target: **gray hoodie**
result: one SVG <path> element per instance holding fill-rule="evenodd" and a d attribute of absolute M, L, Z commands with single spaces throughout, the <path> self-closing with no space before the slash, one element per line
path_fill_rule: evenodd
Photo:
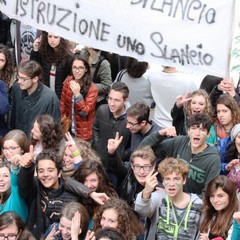
<path fill-rule="evenodd" d="M 198 229 L 201 213 L 200 208 L 203 201 L 195 194 L 190 194 L 190 200 L 188 206 L 184 209 L 179 209 L 175 206 L 173 207 L 165 191 L 157 191 L 152 193 L 150 199 L 143 199 L 141 191 L 137 196 L 135 207 L 135 211 L 138 212 L 141 216 L 148 217 L 151 222 L 148 235 L 146 240 L 156 240 L 154 239 L 163 240 L 193 240 L 198 239 L 199 234 Z M 178 222 L 176 224 L 176 217 Z"/>

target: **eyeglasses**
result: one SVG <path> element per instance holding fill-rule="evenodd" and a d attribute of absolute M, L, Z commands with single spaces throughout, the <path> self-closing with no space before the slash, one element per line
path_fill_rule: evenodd
<path fill-rule="evenodd" d="M 17 74 L 17 79 L 25 82 L 25 81 L 33 79 L 30 77 L 21 77 L 18 75 Z"/>
<path fill-rule="evenodd" d="M 128 126 L 133 127 L 140 124 L 140 123 L 137 122 L 137 123 L 128 122 L 127 120 L 127 125 L 130 125 Z"/>
<path fill-rule="evenodd" d="M 19 234 L 10 234 L 8 235 L 0 234 L 0 240 L 6 240 L 4 239 L 13 240 L 17 239 L 17 235 Z"/>
<path fill-rule="evenodd" d="M 110 102 L 118 103 L 118 104 L 122 102 L 122 100 L 118 99 L 114 99 L 108 96 L 107 98 L 106 96 L 106 100 Z"/>
<path fill-rule="evenodd" d="M 13 146 L 9 147 L 3 147 L 4 152 L 5 151 L 10 150 L 8 151 L 13 151 L 18 148 L 20 148 L 20 146 Z"/>
<path fill-rule="evenodd" d="M 136 165 L 132 165 L 133 169 L 136 171 L 140 171 L 142 168 L 144 172 L 145 171 L 146 172 L 151 170 L 152 166 L 153 165 L 142 165 L 144 166 Z"/>
<path fill-rule="evenodd" d="M 82 71 L 86 68 L 83 66 L 78 66 L 80 67 L 73 66 L 72 69 L 74 71 Z"/>

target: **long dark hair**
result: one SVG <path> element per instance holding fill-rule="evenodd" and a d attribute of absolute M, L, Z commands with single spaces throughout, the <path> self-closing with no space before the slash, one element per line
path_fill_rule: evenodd
<path fill-rule="evenodd" d="M 54 118 L 49 115 L 45 114 L 38 116 L 35 121 L 39 124 L 40 131 L 42 135 L 42 145 L 44 149 L 51 149 L 57 151 L 60 149 L 60 144 L 63 138 L 64 138 L 63 133 L 61 127 L 57 121 L 53 119 Z M 37 141 L 31 137 L 31 143 L 34 145 L 36 145 Z"/>
<path fill-rule="evenodd" d="M 92 82 L 92 79 L 90 73 L 90 66 L 88 62 L 79 55 L 81 54 L 75 54 L 74 58 L 73 59 L 72 64 L 73 66 L 73 62 L 76 60 L 82 61 L 86 69 L 85 73 L 81 81 L 81 94 L 82 94 L 84 98 L 88 92 Z"/>
<path fill-rule="evenodd" d="M 0 194 L 0 203 L 3 204 L 7 201 L 11 193 L 11 185 L 10 188 L 6 190 L 7 191 Z M 1 162 L 0 164 L 0 168 L 6 167 L 7 169 L 8 167 L 9 173 L 10 180 L 11 178 L 10 163 L 6 162 Z"/>
<path fill-rule="evenodd" d="M 238 201 L 236 193 L 236 186 L 226 177 L 228 176 L 220 175 L 209 181 L 205 194 L 202 208 L 204 217 L 201 223 L 200 228 L 200 232 L 207 233 L 209 228 L 211 233 L 212 234 L 218 236 L 225 236 L 225 234 L 229 229 L 232 223 L 233 213 L 238 210 Z M 210 198 L 213 192 L 215 192 L 219 187 L 227 194 L 229 198 L 229 202 L 227 207 L 223 209 L 219 212 L 217 212 L 210 202 Z"/>
<path fill-rule="evenodd" d="M 66 62 L 70 53 L 69 47 L 68 45 L 68 41 L 61 37 L 60 36 L 60 41 L 59 46 L 58 46 L 56 51 L 49 45 L 48 40 L 48 32 L 44 31 L 42 31 L 42 35 L 41 42 L 40 46 L 39 51 L 43 59 L 51 64 L 55 63 L 56 64 L 60 64 L 65 65 Z"/>
<path fill-rule="evenodd" d="M 97 192 L 102 192 L 106 193 L 109 197 L 117 197 L 117 194 L 113 188 L 109 180 L 102 164 L 99 160 L 84 159 L 84 161 L 82 162 L 80 167 L 76 170 L 74 174 L 74 178 L 78 181 L 84 184 L 86 177 L 92 173 L 96 173 L 98 177 L 99 181 L 99 185 L 96 191 Z M 91 199 L 83 199 L 84 206 L 86 207 L 88 211 L 91 216 L 94 214 L 95 207 L 99 206 Z"/>
<path fill-rule="evenodd" d="M 4 81 L 7 85 L 8 87 L 9 85 L 14 72 L 13 62 L 11 54 L 7 46 L 0 44 L 0 53 L 1 53 L 5 56 L 6 60 L 5 64 L 2 70 L 0 70 L 0 79 Z"/>

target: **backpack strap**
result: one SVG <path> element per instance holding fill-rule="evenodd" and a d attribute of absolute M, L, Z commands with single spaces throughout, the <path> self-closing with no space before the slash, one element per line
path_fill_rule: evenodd
<path fill-rule="evenodd" d="M 127 71 L 128 70 L 124 69 L 120 71 L 116 80 L 114 81 L 116 82 L 120 82 L 123 76 Z"/>
<path fill-rule="evenodd" d="M 93 80 L 94 83 L 100 83 L 100 78 L 97 77 L 98 73 L 100 67 L 102 62 L 104 62 L 102 61 L 106 59 L 102 56 L 100 56 L 100 58 L 98 62 L 97 61 L 97 65 L 94 73 Z"/>

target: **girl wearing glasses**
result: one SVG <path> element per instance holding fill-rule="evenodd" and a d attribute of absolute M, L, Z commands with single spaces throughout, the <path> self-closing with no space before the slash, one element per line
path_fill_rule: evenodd
<path fill-rule="evenodd" d="M 96 85 L 92 82 L 92 78 L 90 76 L 90 67 L 87 61 L 81 58 L 79 55 L 75 55 L 74 59 L 72 63 L 72 75 L 67 78 L 64 83 L 63 89 L 60 101 L 60 107 L 62 118 L 69 119 L 71 123 L 68 130 L 70 131 L 73 136 L 83 139 L 88 141 L 92 139 L 92 129 L 93 121 L 95 117 L 95 109 L 98 93 Z"/>
<path fill-rule="evenodd" d="M 28 208 L 24 200 L 21 196 L 19 192 L 18 185 L 18 175 L 20 168 L 18 165 L 18 158 L 23 154 L 28 151 L 29 146 L 27 137 L 22 131 L 18 130 L 12 130 L 4 137 L 3 142 L 3 153 L 2 160 L 3 160 L 0 164 L 0 214 L 9 211 L 13 211 L 17 213 L 21 217 L 23 221 L 26 221 L 28 214 Z"/>
<path fill-rule="evenodd" d="M 15 212 L 9 211 L 10 212 L 6 212 L 0 215 L 0 240 L 6 240 L 4 239 L 13 240 L 35 240 L 35 239 L 26 227 L 25 223 L 22 220 Z"/>

